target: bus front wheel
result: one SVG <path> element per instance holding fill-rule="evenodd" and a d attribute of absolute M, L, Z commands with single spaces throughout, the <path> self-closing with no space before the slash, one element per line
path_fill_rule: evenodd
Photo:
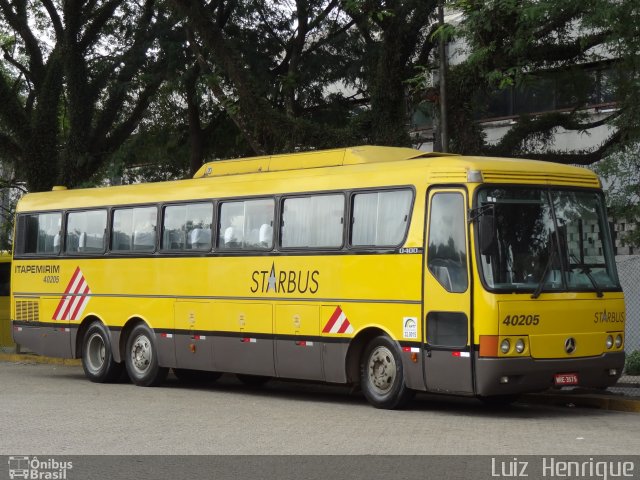
<path fill-rule="evenodd" d="M 108 332 L 102 323 L 96 321 L 91 324 L 86 331 L 83 338 L 82 349 L 82 364 L 85 375 L 90 381 L 98 383 L 114 382 L 119 379 L 123 371 L 123 364 L 115 362 L 112 353 L 110 339 Z"/>
<path fill-rule="evenodd" d="M 407 388 L 404 379 L 402 360 L 396 344 L 388 336 L 377 336 L 367 346 L 362 357 L 361 370 L 361 388 L 367 400 L 376 408 L 391 409 L 403 408 L 411 399 L 415 392 Z"/>
<path fill-rule="evenodd" d="M 151 329 L 145 324 L 139 324 L 133 328 L 127 340 L 126 344 L 125 361 L 128 374 L 133 383 L 139 386 L 155 386 L 159 385 L 166 379 L 168 372 L 168 368 L 159 367 L 157 351 L 154 340 L 154 335 Z"/>

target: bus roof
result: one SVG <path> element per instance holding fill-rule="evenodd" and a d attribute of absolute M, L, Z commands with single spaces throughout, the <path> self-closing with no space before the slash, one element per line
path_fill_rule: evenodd
<path fill-rule="evenodd" d="M 390 162 L 412 159 L 447 156 L 455 156 L 455 154 L 422 152 L 416 149 L 397 147 L 361 146 L 346 148 L 304 152 L 292 154 L 284 154 L 207 162 L 194 174 L 193 178 L 274 171 L 296 170 L 312 168 L 352 165 L 369 163 Z"/>
<path fill-rule="evenodd" d="M 88 189 L 61 190 L 28 194 L 18 204 L 17 211 L 31 211 L 100 206 L 179 201 L 193 199 L 221 198 L 239 196 L 359 188 L 390 185 L 406 185 L 420 183 L 457 184 L 482 182 L 493 183 L 552 185 L 599 188 L 601 184 L 596 174 L 585 168 L 532 160 L 486 157 L 424 152 L 410 148 L 362 146 L 339 149 L 210 162 L 202 166 L 193 179 Z M 473 177 L 469 172 L 477 173 Z"/>

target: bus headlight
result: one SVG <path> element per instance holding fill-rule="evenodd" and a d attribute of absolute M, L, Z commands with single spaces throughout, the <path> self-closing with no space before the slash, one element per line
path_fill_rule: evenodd
<path fill-rule="evenodd" d="M 612 336 L 610 335 L 608 335 L 606 339 L 606 347 L 607 349 L 611 349 L 613 345 L 614 341 Z"/>
<path fill-rule="evenodd" d="M 620 348 L 622 346 L 623 342 L 622 335 L 618 334 L 615 339 L 615 346 L 616 348 Z"/>
<path fill-rule="evenodd" d="M 522 339 L 518 339 L 515 345 L 515 349 L 517 353 L 522 354 L 525 349 L 525 344 L 523 340 Z"/>
<path fill-rule="evenodd" d="M 507 354 L 509 352 L 510 348 L 510 342 L 508 339 L 504 339 L 501 343 L 501 345 L 500 347 L 503 354 Z"/>

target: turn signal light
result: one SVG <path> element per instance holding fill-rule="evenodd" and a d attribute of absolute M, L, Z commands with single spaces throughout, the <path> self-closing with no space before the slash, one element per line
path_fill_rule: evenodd
<path fill-rule="evenodd" d="M 480 345 L 479 354 L 480 357 L 498 357 L 498 343 L 499 337 L 496 335 L 480 335 L 480 338 L 479 347 Z"/>

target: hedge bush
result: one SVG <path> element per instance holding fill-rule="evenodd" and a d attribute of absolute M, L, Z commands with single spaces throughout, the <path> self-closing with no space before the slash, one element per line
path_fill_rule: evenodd
<path fill-rule="evenodd" d="M 637 350 L 627 355 L 625 369 L 626 375 L 640 375 L 640 350 Z"/>

